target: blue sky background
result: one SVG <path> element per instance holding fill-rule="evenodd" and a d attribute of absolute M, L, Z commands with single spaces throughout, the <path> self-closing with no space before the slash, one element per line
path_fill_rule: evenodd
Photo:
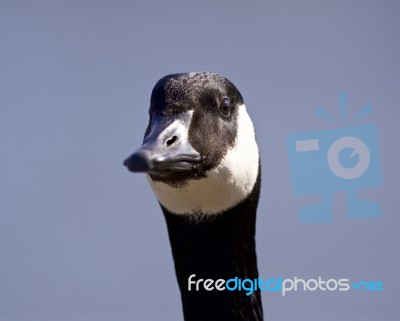
<path fill-rule="evenodd" d="M 379 1 L 204 1 L 197 3 L 185 1 L 2 1 L 0 8 L 0 319 L 6 321 L 77 321 L 182 320 L 181 306 L 165 223 L 155 198 L 142 175 L 130 175 L 122 165 L 123 159 L 140 146 L 147 123 L 147 111 L 151 90 L 157 80 L 168 73 L 205 70 L 222 73 L 235 83 L 240 90 L 255 124 L 262 159 L 263 181 L 257 226 L 257 245 L 260 275 L 264 277 L 347 278 L 354 280 L 381 280 L 385 284 L 383 292 L 296 292 L 283 297 L 276 293 L 263 293 L 265 319 L 273 321 L 324 320 L 398 320 L 399 222 L 398 210 L 400 89 L 400 2 L 391 0 Z M 377 201 L 383 210 L 379 219 L 350 219 L 345 216 L 346 200 L 344 192 L 334 193 L 333 224 L 309 225 L 300 224 L 296 213 L 301 206 L 319 202 L 319 195 L 299 197 L 292 195 L 286 141 L 289 134 L 336 128 L 313 113 L 319 105 L 339 119 L 339 94 L 348 93 L 348 114 L 353 116 L 369 103 L 374 111 L 357 123 L 376 125 L 382 168 L 383 184 L 378 188 L 359 192 L 363 197 Z"/>

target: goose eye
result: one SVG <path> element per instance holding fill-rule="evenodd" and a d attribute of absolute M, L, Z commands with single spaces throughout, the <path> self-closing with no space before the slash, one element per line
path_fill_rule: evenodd
<path fill-rule="evenodd" d="M 219 107 L 219 109 L 222 115 L 226 117 L 229 117 L 230 115 L 230 102 L 228 98 L 227 97 L 223 97 L 221 101 Z"/>

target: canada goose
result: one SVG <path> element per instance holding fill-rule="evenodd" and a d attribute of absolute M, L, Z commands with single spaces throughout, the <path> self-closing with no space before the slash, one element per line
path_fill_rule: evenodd
<path fill-rule="evenodd" d="M 243 99 L 237 88 L 226 78 L 216 73 L 200 72 L 167 75 L 157 82 L 152 92 L 149 111 L 150 119 L 145 133 L 142 147 L 123 162 L 131 172 L 144 172 L 160 204 L 166 220 L 178 284 L 180 289 L 185 321 L 224 321 L 263 320 L 261 297 L 258 289 L 248 296 L 239 291 L 210 291 L 199 285 L 197 291 L 193 285 L 189 291 L 188 280 L 224 279 L 237 278 L 254 280 L 258 278 L 257 261 L 255 247 L 255 225 L 261 178 L 259 154 L 252 122 L 246 111 Z"/>

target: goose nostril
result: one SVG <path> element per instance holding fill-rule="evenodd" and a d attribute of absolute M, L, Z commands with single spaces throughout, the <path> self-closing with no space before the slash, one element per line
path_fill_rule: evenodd
<path fill-rule="evenodd" d="M 166 141 L 166 146 L 168 147 L 175 143 L 177 140 L 177 136 L 174 136 L 172 137 Z"/>

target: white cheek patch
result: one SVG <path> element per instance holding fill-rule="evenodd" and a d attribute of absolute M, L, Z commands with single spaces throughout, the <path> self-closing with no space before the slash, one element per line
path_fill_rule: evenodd
<path fill-rule="evenodd" d="M 176 188 L 162 182 L 155 182 L 146 175 L 151 186 L 159 202 L 169 211 L 178 214 L 215 214 L 226 210 L 236 205 L 250 194 L 256 182 L 259 168 L 259 152 L 255 137 L 254 127 L 244 104 L 238 108 L 237 129 L 237 136 L 234 146 L 228 150 L 225 156 L 217 167 L 207 172 L 207 177 L 197 180 L 191 180 L 182 187 Z"/>

